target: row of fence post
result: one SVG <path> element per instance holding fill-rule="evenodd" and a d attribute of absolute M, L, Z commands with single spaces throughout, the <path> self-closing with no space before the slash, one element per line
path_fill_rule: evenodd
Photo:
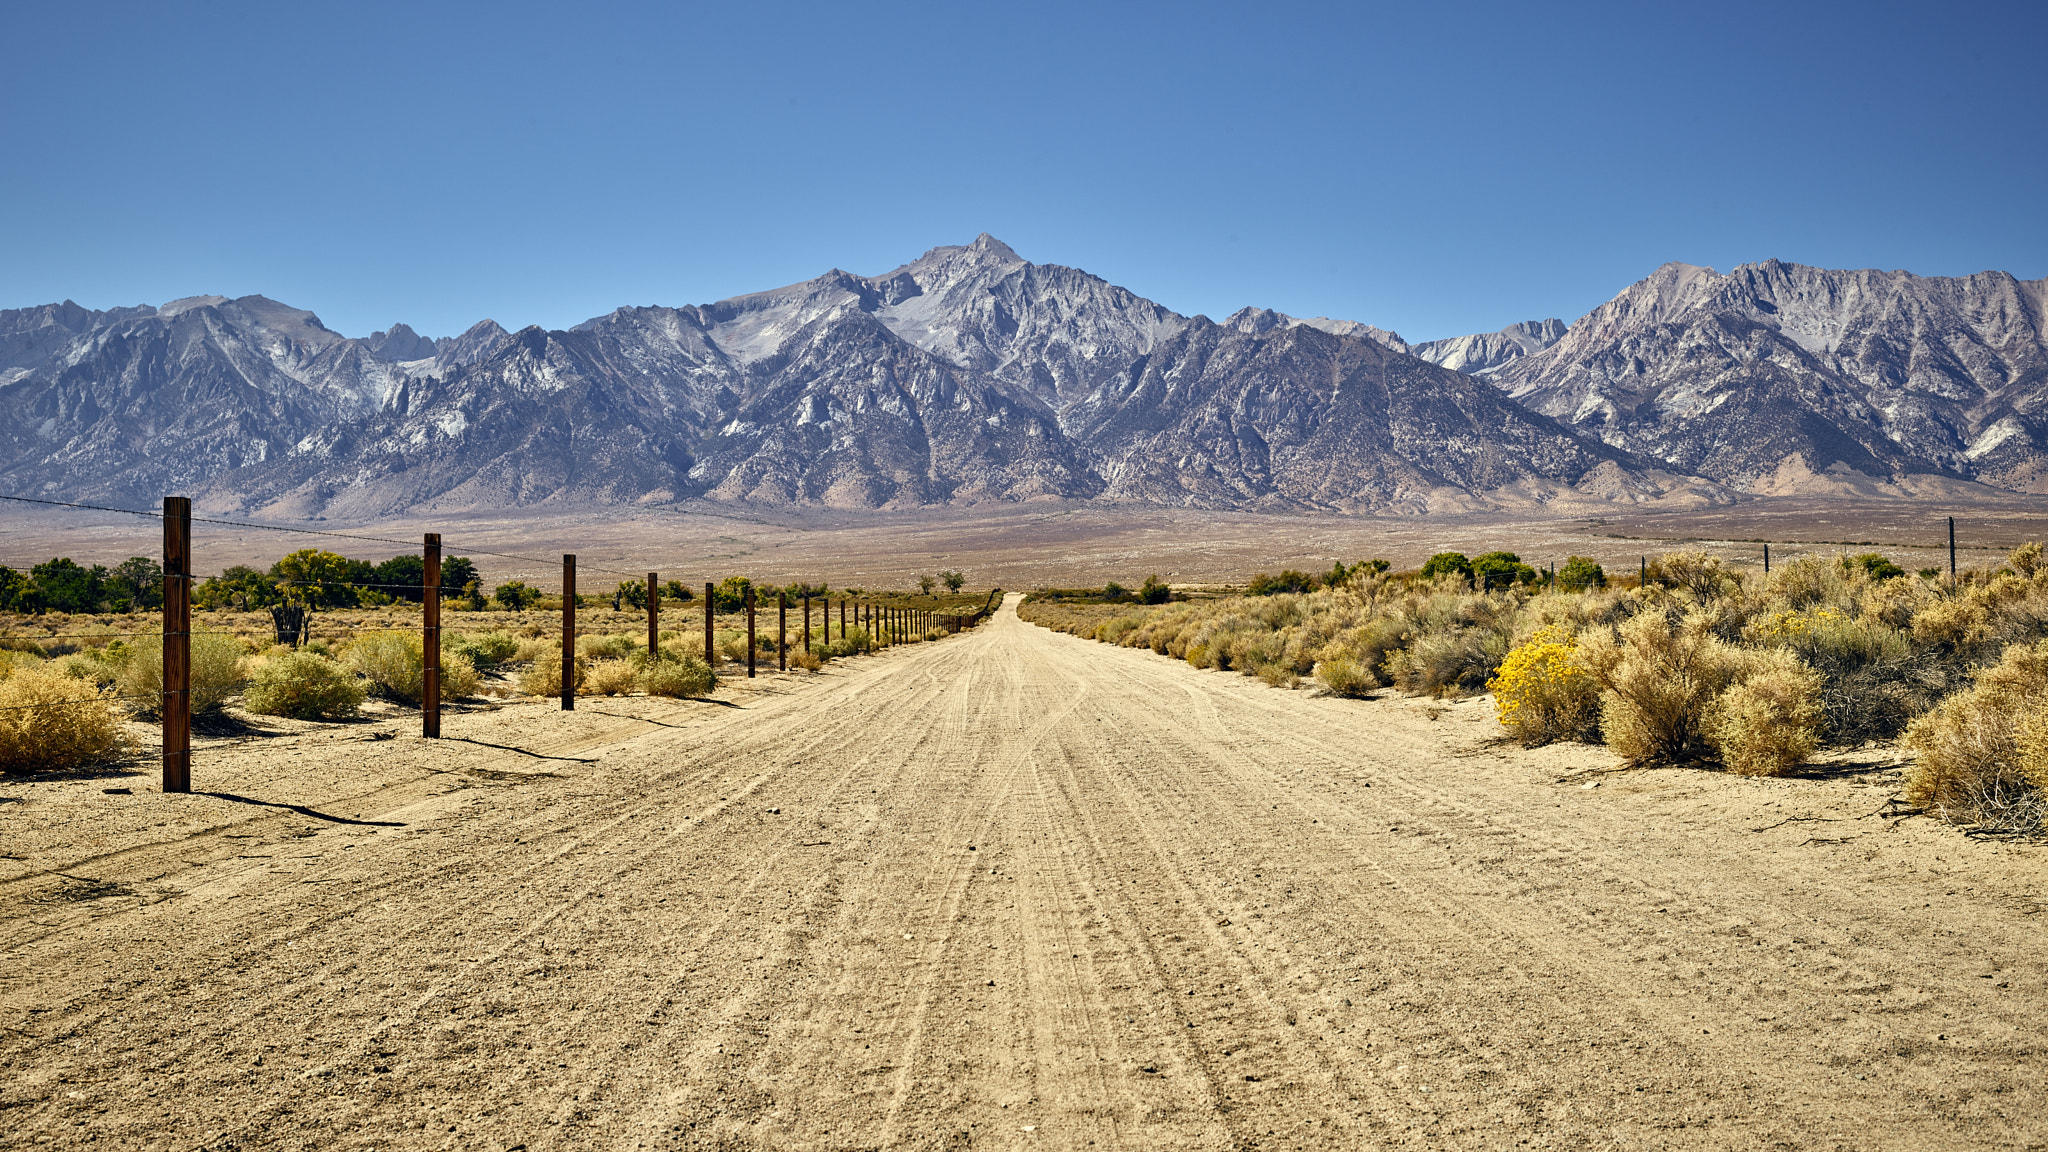
<path fill-rule="evenodd" d="M 163 731 L 162 771 L 164 792 L 191 791 L 191 594 L 192 590 L 191 499 L 166 496 L 163 505 L 163 675 L 160 708 Z M 433 739 L 441 736 L 442 691 L 440 582 L 442 565 L 442 537 L 428 532 L 423 539 L 422 737 Z M 849 636 L 849 618 L 880 643 L 893 643 L 930 628 L 935 616 L 922 610 L 893 608 L 841 598 L 839 602 L 840 637 Z M 577 685 L 576 666 L 576 555 L 562 555 L 561 710 L 574 711 Z M 646 575 L 648 653 L 653 659 L 660 651 L 658 571 Z M 710 581 L 704 585 L 704 652 L 707 665 L 716 666 L 715 630 L 716 588 Z M 757 659 L 756 600 L 750 587 L 745 593 L 748 677 L 755 677 Z M 777 669 L 788 668 L 788 593 L 778 593 Z M 811 649 L 811 596 L 802 596 L 804 651 Z M 830 644 L 832 603 L 828 596 L 822 606 L 823 639 Z M 954 632 L 961 626 L 961 617 L 954 616 Z"/>

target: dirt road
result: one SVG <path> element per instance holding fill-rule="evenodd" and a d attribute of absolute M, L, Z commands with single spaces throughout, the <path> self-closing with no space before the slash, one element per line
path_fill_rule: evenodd
<path fill-rule="evenodd" d="M 1491 742 L 1486 705 L 1321 699 L 1032 628 L 1007 611 L 977 633 L 770 682 L 725 704 L 593 699 L 567 717 L 536 703 L 453 718 L 450 741 L 343 741 L 325 729 L 201 757 L 250 778 L 233 797 L 102 796 L 97 782 L 0 785 L 11 877 L 0 879 L 0 1144 L 269 1148 L 1528 1147 L 2020 1148 L 2046 1140 L 2040 854 L 1881 814 L 1888 766 L 1849 760 L 1824 779 L 1751 782 L 1697 772 L 1598 774 L 1599 750 L 1524 750 Z M 130 825 L 93 831 L 92 814 L 123 803 Z"/>

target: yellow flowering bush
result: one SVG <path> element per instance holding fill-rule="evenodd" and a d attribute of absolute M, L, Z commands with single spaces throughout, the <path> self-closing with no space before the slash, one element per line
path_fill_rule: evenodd
<path fill-rule="evenodd" d="M 1486 687 L 1494 694 L 1499 722 L 1527 747 L 1565 739 L 1589 739 L 1597 729 L 1599 717 L 1599 690 L 1592 677 L 1576 660 L 1576 645 L 1568 630 L 1553 626 L 1539 629 L 1528 641 L 1510 652 Z"/>

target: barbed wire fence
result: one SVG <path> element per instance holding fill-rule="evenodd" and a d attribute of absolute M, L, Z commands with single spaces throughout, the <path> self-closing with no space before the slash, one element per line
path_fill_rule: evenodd
<path fill-rule="evenodd" d="M 324 599 L 330 590 L 375 591 L 402 602 L 420 594 L 422 736 L 439 739 L 442 697 L 441 576 L 444 551 L 552 567 L 554 560 L 489 548 L 448 544 L 439 533 L 426 533 L 420 542 L 367 534 L 192 515 L 190 498 L 166 496 L 159 511 L 0 494 L 0 502 L 107 513 L 161 522 L 162 628 L 155 630 L 25 631 L 0 629 L 0 644 L 70 639 L 110 641 L 160 640 L 162 663 L 160 692 L 100 692 L 94 698 L 0 706 L 0 713 L 154 699 L 163 730 L 163 791 L 191 791 L 192 647 L 193 627 L 193 592 L 198 581 L 224 578 L 194 572 L 193 524 L 381 544 L 419 552 L 422 563 L 420 584 L 344 579 L 263 577 L 267 588 L 300 589 L 307 614 L 292 630 L 294 648 L 310 640 L 313 593 Z M 849 619 L 878 647 L 941 630 L 955 633 L 989 614 L 985 608 L 959 614 L 880 603 L 865 597 L 839 596 L 840 640 L 850 639 Z M 561 555 L 561 709 L 574 710 L 577 691 L 577 555 Z M 646 613 L 648 652 L 659 654 L 660 575 L 584 563 L 583 570 L 646 582 L 640 605 Z M 704 662 L 715 668 L 718 655 L 715 624 L 720 596 L 716 584 L 704 583 Z M 738 609 L 745 614 L 747 676 L 756 675 L 756 597 L 749 581 Z M 787 669 L 789 595 L 778 592 L 776 649 L 779 667 Z M 396 631 L 390 621 L 326 622 L 321 631 L 351 633 Z M 822 597 L 821 636 L 827 645 L 832 639 L 832 597 Z M 208 685 L 208 692 L 231 693 L 256 685 L 257 678 Z M 811 596 L 801 598 L 803 642 L 810 649 Z M 0 564 L 0 571 L 34 574 L 42 567 Z M 313 679 L 269 676 L 266 684 L 314 683 Z M 274 614 L 272 636 L 283 643 L 286 625 Z"/>

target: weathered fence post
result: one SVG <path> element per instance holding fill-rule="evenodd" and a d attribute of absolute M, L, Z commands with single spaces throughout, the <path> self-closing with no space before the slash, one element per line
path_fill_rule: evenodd
<path fill-rule="evenodd" d="M 745 590 L 744 601 L 746 616 L 747 676 L 752 679 L 756 673 L 756 627 L 755 596 L 750 583 Z"/>
<path fill-rule="evenodd" d="M 808 653 L 811 648 L 811 629 L 810 625 L 811 615 L 811 598 L 807 593 L 803 598 L 803 621 L 802 640 L 804 652 Z"/>
<path fill-rule="evenodd" d="M 191 510 L 189 497 L 164 497 L 164 597 L 162 693 L 160 708 L 163 730 L 162 792 L 190 793 L 190 636 Z"/>
<path fill-rule="evenodd" d="M 1639 556 L 1639 590 L 1647 588 L 1647 566 L 1646 557 Z"/>
<path fill-rule="evenodd" d="M 659 657 L 659 596 L 658 573 L 650 571 L 647 575 L 648 635 L 648 658 L 651 662 Z"/>
<path fill-rule="evenodd" d="M 423 631 L 422 732 L 423 738 L 435 739 L 440 737 L 441 670 L 440 655 L 440 622 L 441 538 L 439 533 L 427 533 L 424 538 L 423 607 Z"/>
<path fill-rule="evenodd" d="M 1948 538 L 1949 573 L 1950 585 L 1954 587 L 1957 577 L 1956 549 L 1955 534 L 1955 520 L 1952 516 L 1947 518 Z"/>
<path fill-rule="evenodd" d="M 716 669 L 713 617 L 715 608 L 715 588 L 712 582 L 706 581 L 704 588 L 704 658 L 707 665 Z"/>
<path fill-rule="evenodd" d="M 575 622 L 576 594 L 576 557 L 572 554 L 563 554 L 562 597 L 563 631 L 561 681 L 561 710 L 574 710 L 576 689 L 575 663 L 576 647 Z"/>
<path fill-rule="evenodd" d="M 1770 573 L 1770 548 L 1768 543 L 1763 544 L 1763 569 L 1766 576 Z"/>
<path fill-rule="evenodd" d="M 848 600 L 842 596 L 839 601 L 839 611 L 840 637 L 843 642 L 848 636 Z M 827 637 L 829 643 L 830 611 L 831 606 L 829 600 L 826 607 L 827 615 L 826 623 Z"/>
<path fill-rule="evenodd" d="M 778 592 L 778 671 L 787 671 L 787 642 L 786 644 L 788 598 L 786 592 Z"/>

